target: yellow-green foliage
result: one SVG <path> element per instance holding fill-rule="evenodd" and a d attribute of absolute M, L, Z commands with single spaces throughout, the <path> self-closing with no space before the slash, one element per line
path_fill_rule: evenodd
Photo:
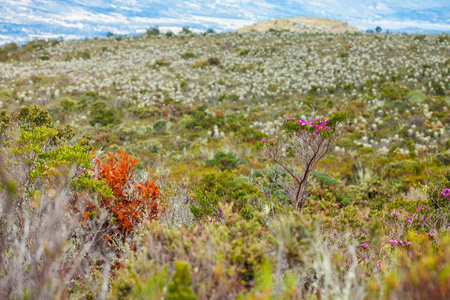
<path fill-rule="evenodd" d="M 156 299 L 161 299 L 164 294 L 164 289 L 167 285 L 169 279 L 166 268 L 157 269 L 157 265 L 147 259 L 148 251 L 144 249 L 140 256 L 135 258 L 132 254 L 124 267 L 119 271 L 117 277 L 112 281 L 110 291 L 107 297 L 107 299 Z"/>
<path fill-rule="evenodd" d="M 193 58 L 196 58 L 197 56 L 194 52 L 190 51 L 188 51 L 184 52 L 181 56 L 181 58 L 185 59 L 185 60 Z"/>
<path fill-rule="evenodd" d="M 50 116 L 47 110 L 41 109 L 34 104 L 28 107 L 26 106 L 21 108 L 17 116 L 17 119 L 24 129 L 29 130 L 41 126 L 50 126 L 52 121 Z"/>
<path fill-rule="evenodd" d="M 10 117 L 6 114 L 6 110 L 4 109 L 2 110 L 0 110 L 0 135 L 4 133 L 8 127 L 10 122 Z"/>
<path fill-rule="evenodd" d="M 206 60 L 201 60 L 194 62 L 195 63 L 191 66 L 194 68 L 203 68 L 209 66 L 220 66 L 221 64 L 221 59 L 218 57 L 211 57 Z"/>
<path fill-rule="evenodd" d="M 9 166 L 20 165 L 28 166 L 27 180 L 23 189 L 29 196 L 34 195 L 41 188 L 47 185 L 54 187 L 69 178 L 73 188 L 77 191 L 85 190 L 103 195 L 110 195 L 111 191 L 103 182 L 92 178 L 90 174 L 91 170 L 92 146 L 86 136 L 73 140 L 75 132 L 71 126 L 52 126 L 52 120 L 47 111 L 34 105 L 21 108 L 16 118 L 11 121 L 11 132 L 4 142 L 3 154 L 11 157 L 8 161 Z M 2 119 L 8 120 L 8 116 L 2 113 Z"/>
<path fill-rule="evenodd" d="M 249 199 L 258 195 L 259 195 L 259 191 L 254 187 L 243 180 L 240 180 L 231 173 L 225 170 L 226 171 L 214 172 L 205 172 L 200 179 L 200 184 L 195 190 L 195 197 L 193 202 L 190 207 L 197 219 L 209 218 L 211 216 L 220 216 L 218 204 L 222 201 L 230 202 L 234 201 L 233 211 L 239 213 L 245 218 L 249 219 L 253 216 L 252 209 L 249 205 Z"/>
<path fill-rule="evenodd" d="M 97 101 L 92 104 L 91 105 L 91 113 L 90 124 L 92 125 L 99 124 L 102 126 L 106 126 L 112 124 L 120 123 L 120 121 L 115 110 L 108 107 L 108 106 L 105 102 L 101 101 Z"/>
<path fill-rule="evenodd" d="M 176 260 L 174 264 L 175 272 L 172 278 L 172 283 L 168 286 L 167 300 L 195 300 L 196 296 L 192 293 L 191 282 L 191 275 L 189 269 L 189 263 Z"/>
<path fill-rule="evenodd" d="M 170 261 L 168 273 L 173 274 L 173 283 L 167 282 L 165 286 L 175 295 L 177 289 L 184 289 L 185 293 L 190 294 L 187 287 L 191 285 L 194 293 L 200 300 L 220 295 L 235 294 L 244 287 L 254 285 L 255 273 L 259 272 L 265 259 L 264 254 L 267 236 L 257 218 L 247 221 L 237 214 L 231 212 L 231 206 L 224 206 L 223 211 L 223 218 L 209 222 L 202 227 L 193 226 L 188 228 L 182 227 L 168 229 L 155 222 L 149 225 L 146 238 L 143 246 L 146 250 L 139 254 L 136 261 L 127 266 L 127 270 L 120 270 L 118 274 L 120 285 L 113 284 L 113 291 L 117 291 L 118 285 L 131 287 L 136 281 L 135 276 L 145 271 L 148 275 L 151 270 L 161 270 L 160 267 L 164 266 L 166 261 Z M 191 284 L 188 283 L 187 265 L 188 263 L 191 276 Z M 183 266 L 178 265 L 178 272 L 177 266 L 172 263 L 177 260 L 185 262 Z M 133 289 L 127 288 L 131 291 L 128 295 L 133 295 Z M 185 284 L 176 283 L 181 281 Z"/>

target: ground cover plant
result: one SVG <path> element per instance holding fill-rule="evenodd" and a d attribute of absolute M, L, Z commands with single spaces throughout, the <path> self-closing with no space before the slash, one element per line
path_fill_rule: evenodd
<path fill-rule="evenodd" d="M 446 299 L 450 293 L 450 113 L 450 79 L 450 36 L 360 33 L 345 34 L 280 32 L 216 33 L 194 34 L 187 29 L 179 34 L 163 34 L 156 27 L 137 37 L 116 36 L 80 41 L 32 41 L 22 46 L 10 44 L 1 48 L 0 75 L 0 298 L 10 299 L 136 299 Z"/>

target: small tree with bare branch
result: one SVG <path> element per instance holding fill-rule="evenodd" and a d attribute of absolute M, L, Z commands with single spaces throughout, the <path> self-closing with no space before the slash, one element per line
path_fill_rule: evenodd
<path fill-rule="evenodd" d="M 347 113 L 336 113 L 327 118 L 314 118 L 309 121 L 304 120 L 286 119 L 283 125 L 288 135 L 287 141 L 268 141 L 264 139 L 257 143 L 258 150 L 264 157 L 279 167 L 281 172 L 288 176 L 279 176 L 274 179 L 282 189 L 293 205 L 293 211 L 297 210 L 301 211 L 309 195 L 307 190 L 309 177 L 316 164 L 320 160 L 333 149 L 336 142 L 343 133 L 343 129 L 341 123 L 347 118 Z M 284 154 L 284 150 L 287 146 L 291 147 L 295 158 L 293 165 L 289 165 Z"/>

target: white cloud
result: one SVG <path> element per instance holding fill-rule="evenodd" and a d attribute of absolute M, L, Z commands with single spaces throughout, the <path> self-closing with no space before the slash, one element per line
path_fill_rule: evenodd
<path fill-rule="evenodd" d="M 450 32 L 450 23 L 433 23 L 418 21 L 407 20 L 407 21 L 383 20 L 356 20 L 348 23 L 361 29 L 372 29 L 378 26 L 383 28 L 395 30 L 399 30 L 405 28 L 420 28 L 424 30 L 433 30 Z"/>

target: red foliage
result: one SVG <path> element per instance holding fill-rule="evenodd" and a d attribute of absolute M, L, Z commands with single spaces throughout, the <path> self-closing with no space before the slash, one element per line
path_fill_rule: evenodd
<path fill-rule="evenodd" d="M 114 233 L 120 233 L 123 241 L 128 234 L 133 232 L 144 220 L 152 220 L 157 218 L 159 210 L 158 204 L 155 200 L 159 198 L 160 192 L 154 182 L 146 181 L 137 183 L 132 179 L 137 161 L 137 159 L 128 155 L 120 148 L 117 153 L 107 153 L 107 157 L 102 159 L 96 159 L 95 166 L 99 169 L 98 178 L 106 181 L 113 194 L 113 198 L 104 198 L 100 200 L 100 205 L 108 210 L 111 216 L 115 220 L 109 229 L 114 229 Z M 89 213 L 94 209 L 94 205 L 86 208 L 85 215 L 87 220 L 89 217 Z M 105 238 L 107 242 L 112 235 Z"/>

